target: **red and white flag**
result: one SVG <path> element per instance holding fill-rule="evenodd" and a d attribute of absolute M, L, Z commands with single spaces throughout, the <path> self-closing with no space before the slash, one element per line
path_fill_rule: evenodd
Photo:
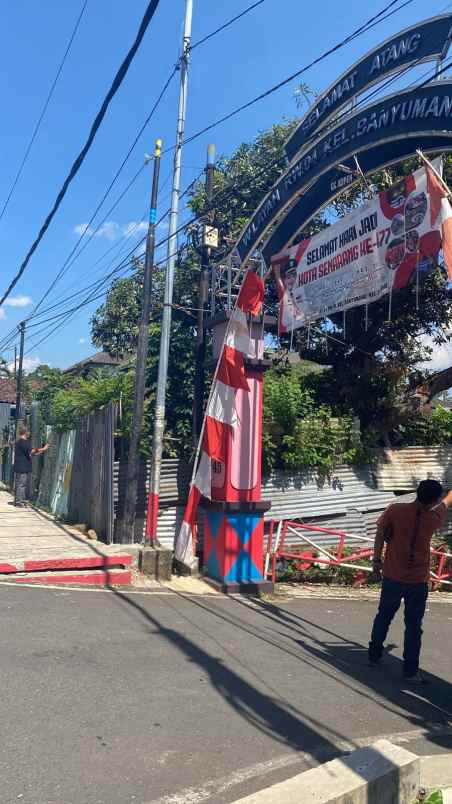
<path fill-rule="evenodd" d="M 264 297 L 264 284 L 262 279 L 252 271 L 248 271 L 242 284 L 235 308 L 229 320 L 217 369 L 205 415 L 200 456 L 192 482 L 182 524 L 175 545 L 175 557 L 190 567 L 194 556 L 194 532 L 197 516 L 197 510 L 201 497 L 211 498 L 211 468 L 213 460 L 225 462 L 228 439 L 238 422 L 236 393 L 249 390 L 245 372 L 244 360 L 245 356 L 254 356 L 247 318 L 247 314 L 259 315 Z"/>
<path fill-rule="evenodd" d="M 449 193 L 447 187 L 434 169 L 432 164 L 426 159 L 425 166 L 427 178 L 427 188 L 429 196 L 430 206 L 431 223 L 432 229 L 441 227 L 442 246 L 444 258 L 444 262 L 448 273 L 449 280 L 452 281 L 452 209 L 449 199 Z"/>

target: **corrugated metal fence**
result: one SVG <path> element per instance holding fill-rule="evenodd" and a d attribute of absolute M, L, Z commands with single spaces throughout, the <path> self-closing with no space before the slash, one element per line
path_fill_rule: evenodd
<path fill-rule="evenodd" d="M 75 430 L 59 433 L 47 427 L 47 438 L 50 448 L 41 459 L 37 459 L 36 498 L 39 505 L 72 522 L 82 523 L 95 530 L 100 540 L 112 543 L 114 518 L 113 505 L 113 445 L 116 410 L 114 404 L 108 404 L 105 408 L 92 412 L 80 420 Z"/>
<path fill-rule="evenodd" d="M 382 512 L 393 500 L 408 501 L 413 496 L 396 494 L 400 489 L 397 480 L 392 488 L 381 488 L 381 483 L 375 482 L 382 465 L 378 457 L 378 463 L 359 467 L 343 466 L 337 467 L 328 478 L 321 479 L 311 472 L 307 471 L 297 473 L 279 472 L 263 480 L 262 498 L 271 500 L 273 506 L 265 515 L 266 522 L 272 519 L 299 519 L 305 522 L 343 530 L 354 535 L 374 539 L 377 520 Z M 181 522 L 189 484 L 190 468 L 187 462 L 166 459 L 163 463 L 162 484 L 162 499 L 159 519 L 158 536 L 162 544 L 171 549 Z M 408 450 L 390 451 L 395 454 L 406 453 L 411 454 L 410 475 L 406 474 L 402 482 L 404 490 L 415 489 L 418 482 L 425 477 L 434 476 L 448 483 L 447 464 L 452 464 L 452 448 L 409 448 Z M 141 541 L 143 534 L 149 474 L 149 464 L 146 469 L 142 464 L 135 536 L 135 541 Z M 123 480 L 119 482 L 119 464 L 115 464 L 115 507 L 119 502 L 119 497 L 123 495 Z M 444 537 L 452 535 L 452 512 L 440 534 Z M 330 537 L 316 535 L 316 542 L 331 543 Z M 418 466 L 414 458 L 420 455 L 421 459 Z M 199 535 L 202 543 L 202 520 Z"/>
<path fill-rule="evenodd" d="M 438 480 L 448 488 L 452 488 L 452 447 L 410 447 L 401 449 L 387 449 L 375 451 L 373 470 L 377 488 L 382 491 L 407 491 L 415 488 L 421 480 L 429 478 Z"/>
<path fill-rule="evenodd" d="M 160 497 L 158 525 L 158 539 L 163 546 L 172 549 L 175 535 L 182 519 L 184 505 L 187 498 L 191 471 L 188 462 L 176 459 L 164 459 L 162 463 Z M 141 542 L 143 538 L 145 525 L 150 472 L 150 461 L 140 463 L 134 538 L 135 542 Z M 116 517 L 122 509 L 125 494 L 126 464 L 115 462 L 113 471 L 114 483 L 114 508 Z"/>
<path fill-rule="evenodd" d="M 116 410 L 114 405 L 111 403 L 102 409 L 94 411 L 83 418 L 75 432 L 68 504 L 68 517 L 70 521 L 85 523 L 95 530 L 99 538 L 109 543 L 113 541 L 113 522 L 114 518 L 113 497 L 113 446 Z"/>

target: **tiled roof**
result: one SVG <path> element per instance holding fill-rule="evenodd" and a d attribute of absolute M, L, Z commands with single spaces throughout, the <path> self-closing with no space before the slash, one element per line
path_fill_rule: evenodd
<path fill-rule="evenodd" d="M 65 369 L 65 372 L 70 372 L 83 369 L 92 366 L 113 365 L 111 366 L 119 365 L 123 362 L 121 358 L 114 357 L 103 351 L 101 351 Z"/>
<path fill-rule="evenodd" d="M 16 383 L 14 379 L 10 378 L 0 378 L 0 402 L 6 402 L 14 404 L 16 400 Z"/>

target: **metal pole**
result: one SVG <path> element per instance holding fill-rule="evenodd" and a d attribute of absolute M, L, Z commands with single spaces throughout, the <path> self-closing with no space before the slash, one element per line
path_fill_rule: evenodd
<path fill-rule="evenodd" d="M 17 375 L 17 346 L 14 346 L 14 378 L 16 381 Z"/>
<path fill-rule="evenodd" d="M 21 322 L 19 326 L 20 338 L 19 361 L 16 382 L 16 406 L 15 413 L 14 436 L 14 451 L 13 455 L 12 466 L 14 465 L 15 453 L 15 446 L 18 435 L 18 427 L 20 418 L 22 398 L 23 363 L 25 334 L 25 322 Z M 14 483 L 15 503 L 16 501 L 16 484 Z M 11 479 L 15 478 L 12 469 Z"/>
<path fill-rule="evenodd" d="M 182 53 L 180 61 L 180 82 L 179 101 L 171 205 L 167 251 L 167 260 L 159 362 L 152 448 L 152 459 L 146 535 L 149 540 L 156 541 L 162 452 L 165 421 L 165 398 L 167 378 L 172 310 L 174 277 L 177 251 L 177 233 L 180 187 L 182 146 L 184 134 L 188 77 L 188 63 L 191 34 L 193 0 L 186 0 L 184 29 Z"/>
<path fill-rule="evenodd" d="M 206 223 L 203 227 L 202 259 L 198 295 L 197 333 L 195 363 L 194 394 L 193 419 L 192 434 L 194 447 L 196 448 L 202 424 L 203 414 L 204 382 L 205 343 L 204 320 L 204 308 L 207 301 L 211 249 L 206 240 Z M 215 148 L 214 144 L 208 144 L 207 157 L 205 191 L 205 200 L 208 211 L 206 218 L 210 223 L 210 207 L 212 199 L 215 158 Z"/>
<path fill-rule="evenodd" d="M 20 339 L 19 362 L 16 380 L 16 399 L 15 422 L 15 442 L 17 439 L 17 433 L 20 417 L 22 397 L 23 367 L 25 332 L 25 321 L 19 324 Z"/>
<path fill-rule="evenodd" d="M 152 280 L 155 244 L 155 232 L 157 217 L 157 202 L 161 149 L 162 141 L 158 139 L 155 146 L 154 163 L 149 222 L 146 246 L 141 312 L 138 335 L 136 358 L 133 416 L 128 455 L 124 505 L 121 517 L 117 527 L 116 540 L 122 543 L 133 543 L 140 459 L 139 450 L 143 418 L 149 335 L 149 323 L 151 308 Z"/>

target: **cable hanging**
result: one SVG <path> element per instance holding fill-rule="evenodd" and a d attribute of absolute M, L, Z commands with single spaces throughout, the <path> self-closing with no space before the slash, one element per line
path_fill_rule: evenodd
<path fill-rule="evenodd" d="M 29 249 L 16 274 L 0 300 L 0 307 L 10 294 L 23 274 L 29 262 L 49 227 L 58 210 L 71 183 L 80 169 L 86 156 L 90 149 L 111 102 L 118 91 L 125 77 L 157 8 L 160 0 L 150 0 L 134 42 L 122 63 L 114 78 L 111 86 L 96 116 L 85 144 L 73 164 L 59 192 L 52 208 L 46 218 L 36 238 Z"/>
<path fill-rule="evenodd" d="M 15 177 L 9 191 L 0 213 L 0 221 L 2 220 L 21 176 L 29 155 L 38 133 L 51 100 L 60 76 L 70 51 L 85 11 L 87 6 L 88 0 L 84 0 L 82 7 L 77 19 L 62 59 L 60 63 L 38 119 Z"/>

